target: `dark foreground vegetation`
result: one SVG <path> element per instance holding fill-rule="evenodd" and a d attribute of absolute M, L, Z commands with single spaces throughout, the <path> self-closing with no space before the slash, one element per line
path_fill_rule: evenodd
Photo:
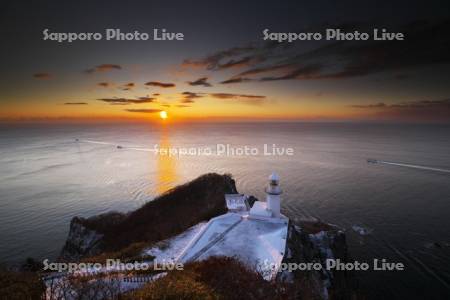
<path fill-rule="evenodd" d="M 5 268 L 0 268 L 0 300 L 15 300 L 38 299 L 42 299 L 42 296 L 45 290 L 45 286 L 37 272 L 25 271 L 9 270 Z"/>
<path fill-rule="evenodd" d="M 308 290 L 292 283 L 274 282 L 269 282 L 263 279 L 261 275 L 255 271 L 249 269 L 236 259 L 228 257 L 212 257 L 204 261 L 194 262 L 186 265 L 183 271 L 171 271 L 164 277 L 153 282 L 147 283 L 143 287 L 133 291 L 125 291 L 120 288 L 120 280 L 113 274 L 103 277 L 80 277 L 68 276 L 62 281 L 49 283 L 49 291 L 52 291 L 52 299 L 63 300 L 67 295 L 70 299 L 97 300 L 140 300 L 153 299 L 158 300 L 163 299 L 172 300 L 184 299 L 188 300 L 195 299 L 221 299 L 225 300 L 242 299 L 302 299 L 306 300 L 313 299 L 308 296 Z M 44 283 L 36 273 L 28 272 L 5 271 L 0 273 L 0 284 L 2 284 L 0 299 L 24 300 L 29 299 L 44 299 Z"/>
<path fill-rule="evenodd" d="M 212 257 L 204 261 L 196 262 L 186 265 L 184 270 L 171 272 L 163 278 L 151 283 L 149 283 L 142 288 L 126 295 L 125 299 L 130 300 L 136 299 L 149 300 L 165 299 L 169 300 L 182 299 L 283 299 L 311 299 L 309 298 L 301 298 L 301 289 L 296 288 L 294 284 L 275 282 L 269 282 L 263 279 L 261 275 L 255 271 L 249 269 L 239 261 L 229 257 Z"/>

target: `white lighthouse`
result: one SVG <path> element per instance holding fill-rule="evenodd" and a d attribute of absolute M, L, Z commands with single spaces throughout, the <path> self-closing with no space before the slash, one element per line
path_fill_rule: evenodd
<path fill-rule="evenodd" d="M 279 181 L 280 181 L 279 177 L 276 173 L 272 173 L 269 177 L 269 184 L 266 189 L 266 199 L 267 207 L 271 212 L 272 210 L 272 216 L 275 217 L 279 218 L 280 216 L 280 204 L 281 196 L 280 196 L 282 192 L 279 185 Z"/>

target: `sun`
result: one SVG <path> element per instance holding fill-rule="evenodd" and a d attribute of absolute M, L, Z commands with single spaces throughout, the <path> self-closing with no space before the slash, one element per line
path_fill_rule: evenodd
<path fill-rule="evenodd" d="M 159 114 L 161 119 L 163 119 L 164 120 L 168 118 L 168 115 L 166 111 L 161 111 Z"/>

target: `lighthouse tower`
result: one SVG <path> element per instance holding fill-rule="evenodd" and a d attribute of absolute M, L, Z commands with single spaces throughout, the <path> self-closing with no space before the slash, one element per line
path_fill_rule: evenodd
<path fill-rule="evenodd" d="M 280 181 L 279 177 L 276 173 L 272 173 L 269 177 L 269 183 L 266 189 L 266 198 L 267 208 L 272 211 L 272 216 L 275 217 L 279 218 L 280 216 L 280 204 L 281 196 L 280 196 L 282 192 L 279 185 L 279 181 Z"/>

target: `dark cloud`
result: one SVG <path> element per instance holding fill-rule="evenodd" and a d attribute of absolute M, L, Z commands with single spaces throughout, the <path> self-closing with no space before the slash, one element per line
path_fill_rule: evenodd
<path fill-rule="evenodd" d="M 226 93 L 210 93 L 209 95 L 215 98 L 224 99 L 229 99 L 244 98 L 261 99 L 265 99 L 266 97 L 267 96 L 255 95 L 238 94 Z"/>
<path fill-rule="evenodd" d="M 37 79 L 50 79 L 52 77 L 51 74 L 43 72 L 39 73 L 37 73 L 33 74 L 33 77 Z"/>
<path fill-rule="evenodd" d="M 393 104 L 389 106 L 391 107 L 398 108 L 428 108 L 432 107 L 446 109 L 450 109 L 450 97 L 449 99 L 435 100 L 425 100 L 409 102 L 405 102 L 397 104 Z"/>
<path fill-rule="evenodd" d="M 125 109 L 125 111 L 135 113 L 158 113 L 162 111 L 161 109 Z"/>
<path fill-rule="evenodd" d="M 358 108 L 381 108 L 386 107 L 386 104 L 381 102 L 379 103 L 374 104 L 360 105 L 352 105 L 349 107 Z"/>
<path fill-rule="evenodd" d="M 231 78 L 227 80 L 220 82 L 222 84 L 226 84 L 239 83 L 251 81 L 252 80 L 248 78 L 238 77 L 234 77 L 236 78 Z"/>
<path fill-rule="evenodd" d="M 313 79 L 320 74 L 321 69 L 324 67 L 318 64 L 311 64 L 313 65 L 301 66 L 280 76 L 264 77 L 260 78 L 260 81 L 272 81 L 279 80 L 300 79 Z"/>
<path fill-rule="evenodd" d="M 263 73 L 267 73 L 269 72 L 281 70 L 283 69 L 288 70 L 293 68 L 293 65 L 291 64 L 280 64 L 278 65 L 274 65 L 259 67 L 253 68 L 240 73 L 236 76 L 242 77 L 241 76 L 251 75 L 255 75 Z"/>
<path fill-rule="evenodd" d="M 189 92 L 185 91 L 187 92 L 183 92 L 182 95 L 186 98 L 192 99 L 199 98 L 203 97 L 204 94 L 203 93 L 199 93 Z"/>
<path fill-rule="evenodd" d="M 450 108 L 450 99 L 445 99 L 441 100 L 422 100 L 418 101 L 402 102 L 393 104 L 389 104 L 389 105 L 382 102 L 374 104 L 360 105 L 351 105 L 351 107 L 356 108 L 370 109 L 373 108 L 428 108 L 433 107 L 446 108 Z"/>
<path fill-rule="evenodd" d="M 320 74 L 316 74 L 306 79 L 339 79 L 369 75 L 375 73 L 391 70 L 398 70 L 425 65 L 450 62 L 450 36 L 447 34 L 450 29 L 450 20 L 438 23 L 430 23 L 426 22 L 418 26 L 414 23 L 403 26 L 400 31 L 404 32 L 405 36 L 405 41 L 373 41 L 335 42 L 331 44 L 297 56 L 292 59 L 292 61 L 320 61 L 323 67 Z"/>
<path fill-rule="evenodd" d="M 122 90 L 127 91 L 131 90 L 135 87 L 135 83 L 130 82 L 130 83 L 125 84 L 119 88 Z"/>
<path fill-rule="evenodd" d="M 230 99 L 244 104 L 255 105 L 260 105 L 264 104 L 266 100 L 266 96 L 258 95 L 239 94 L 225 93 L 212 93 L 208 95 L 214 98 L 221 99 Z"/>
<path fill-rule="evenodd" d="M 266 96 L 259 95 L 245 94 L 223 93 L 196 93 L 187 91 L 182 93 L 181 92 L 182 98 L 179 103 L 186 104 L 195 103 L 195 99 L 201 98 L 207 96 L 218 99 L 226 100 L 230 99 L 239 102 L 247 104 L 255 104 L 253 105 L 261 104 L 266 101 Z"/>
<path fill-rule="evenodd" d="M 218 69 L 223 69 L 236 68 L 248 66 L 252 62 L 253 58 L 249 56 L 247 56 L 242 58 L 234 60 L 235 59 L 230 59 L 230 60 L 222 64 L 218 65 Z"/>
<path fill-rule="evenodd" d="M 160 94 L 158 93 L 154 93 L 153 96 L 160 96 Z"/>
<path fill-rule="evenodd" d="M 383 119 L 410 120 L 418 121 L 416 120 L 429 121 L 438 121 L 449 122 L 450 118 L 450 99 L 442 99 L 440 100 L 422 100 L 418 101 L 402 102 L 394 104 L 389 104 L 381 103 L 362 105 L 352 105 L 351 107 L 367 110 L 368 114 Z"/>
<path fill-rule="evenodd" d="M 68 102 L 64 103 L 64 105 L 88 105 L 88 103 L 84 102 Z"/>
<path fill-rule="evenodd" d="M 293 43 L 288 47 L 284 47 L 282 43 L 267 43 L 249 47 L 238 47 L 218 52 L 200 60 L 186 60 L 183 65 L 189 65 L 189 62 L 209 70 L 217 71 L 230 68 L 236 65 L 248 68 L 232 76 L 228 79 L 221 82 L 223 84 L 232 84 L 250 81 L 300 80 L 341 79 L 364 76 L 386 71 L 398 71 L 426 65 L 450 63 L 450 18 L 437 22 L 419 21 L 400 26 L 386 26 L 389 32 L 403 32 L 406 38 L 402 41 L 376 41 L 371 38 L 366 41 L 328 41 L 313 49 L 304 47 L 304 43 Z M 301 30 L 297 32 L 323 31 L 327 28 L 340 28 L 345 32 L 356 30 L 372 34 L 373 26 L 367 23 L 353 24 L 322 24 L 313 30 Z M 399 76 L 398 79 L 405 79 L 405 76 Z"/>
<path fill-rule="evenodd" d="M 205 95 L 202 93 L 198 93 L 190 92 L 186 91 L 181 94 L 182 95 L 182 99 L 179 101 L 182 103 L 195 103 L 195 99 L 203 97 Z"/>
<path fill-rule="evenodd" d="M 177 105 L 176 106 L 176 107 L 181 108 L 187 108 L 192 106 L 189 105 L 179 104 Z"/>
<path fill-rule="evenodd" d="M 207 82 L 208 78 L 209 77 L 203 77 L 193 81 L 188 81 L 187 83 L 192 86 L 200 86 L 209 87 L 213 86 L 211 84 Z"/>
<path fill-rule="evenodd" d="M 143 101 L 145 100 L 150 102 L 154 102 L 155 98 L 147 96 L 141 96 L 143 97 L 139 97 L 138 100 L 142 100 Z"/>
<path fill-rule="evenodd" d="M 175 87 L 175 84 L 173 83 L 166 83 L 155 81 L 152 81 L 145 83 L 145 85 L 150 86 L 154 86 L 164 88 L 170 88 Z"/>
<path fill-rule="evenodd" d="M 97 84 L 98 86 L 105 87 L 109 87 L 111 84 L 107 82 L 101 82 Z"/>
<path fill-rule="evenodd" d="M 92 74 L 92 73 L 101 72 L 105 72 L 113 70 L 120 70 L 123 68 L 119 65 L 115 64 L 103 64 L 96 66 L 96 67 L 85 70 L 85 73 Z"/>
<path fill-rule="evenodd" d="M 230 68 L 235 67 L 241 67 L 247 65 L 252 61 L 252 57 L 247 56 L 245 57 L 238 57 L 249 53 L 253 54 L 256 49 L 254 46 L 247 46 L 243 47 L 235 47 L 215 53 L 204 58 L 196 60 L 188 59 L 184 60 L 182 65 L 186 67 L 203 67 L 209 70 L 221 70 Z"/>
<path fill-rule="evenodd" d="M 103 98 L 97 99 L 97 100 L 109 103 L 110 104 L 120 105 L 135 104 L 151 103 L 155 101 L 155 98 L 144 96 L 145 97 L 131 98 L 119 98 L 115 97 L 111 98 Z"/>

